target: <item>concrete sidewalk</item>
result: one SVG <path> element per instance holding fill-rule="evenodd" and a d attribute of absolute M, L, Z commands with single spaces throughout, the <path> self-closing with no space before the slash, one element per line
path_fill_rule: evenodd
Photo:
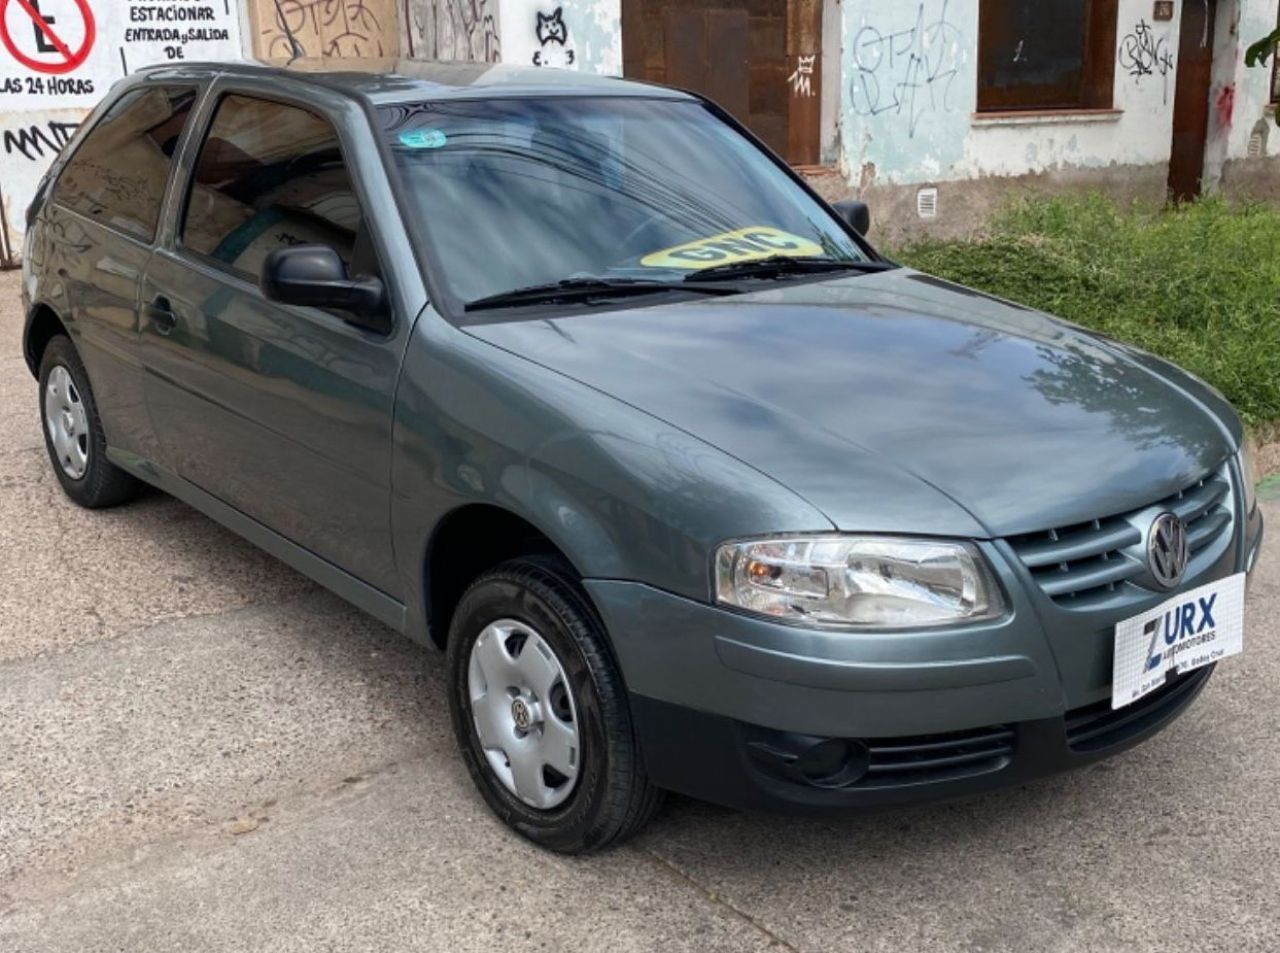
<path fill-rule="evenodd" d="M 64 500 L 50 471 L 39 434 L 35 386 L 20 357 L 17 275 L 0 274 L 0 952 L 32 951 L 374 950 L 848 951 L 1274 951 L 1280 943 L 1280 791 L 1278 613 L 1280 606 L 1280 499 L 1264 502 L 1273 531 L 1251 593 L 1246 655 L 1226 662 L 1192 710 L 1158 739 L 1090 769 L 974 802 L 842 821 L 767 819 L 675 799 L 641 839 L 603 856 L 578 861 L 536 851 L 493 821 L 453 751 L 439 657 L 401 638 L 172 499 L 156 494 L 116 511 L 87 514 Z"/>

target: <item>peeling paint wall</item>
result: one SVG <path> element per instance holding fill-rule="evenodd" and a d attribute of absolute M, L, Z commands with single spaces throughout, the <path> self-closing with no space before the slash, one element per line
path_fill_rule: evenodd
<path fill-rule="evenodd" d="M 1231 145 L 1231 132 L 1237 121 L 1236 102 L 1245 44 L 1241 44 L 1240 29 L 1243 10 L 1240 0 L 1229 0 L 1219 3 L 1215 24 L 1215 38 L 1214 61 L 1211 83 L 1211 98 L 1215 104 L 1210 113 L 1209 141 L 1206 150 L 1205 181 L 1216 184 L 1220 182 Z M 1259 76 L 1265 71 L 1257 70 Z"/>
<path fill-rule="evenodd" d="M 952 173 L 963 159 L 976 99 L 977 0 L 926 0 L 892 5 L 866 0 L 844 0 L 843 9 L 842 90 L 842 166 L 847 178 L 856 183 L 864 180 L 864 170 L 885 181 L 899 183 L 929 181 Z"/>
<path fill-rule="evenodd" d="M 499 28 L 499 0 L 409 0 L 404 4 L 407 41 L 404 52 L 410 56 L 428 60 L 483 62 L 498 62 L 501 58 L 501 40 Z"/>
<path fill-rule="evenodd" d="M 1217 17 L 1212 99 L 1215 106 L 1210 117 L 1210 143 L 1207 155 L 1207 176 L 1213 183 L 1229 176 L 1228 167 L 1242 163 L 1265 166 L 1268 159 L 1280 160 L 1280 130 L 1275 123 L 1270 97 L 1271 66 L 1249 68 L 1243 63 L 1246 48 L 1274 27 L 1277 17 L 1275 4 L 1254 0 L 1228 0 L 1220 3 Z M 1280 177 L 1280 168 L 1273 160 L 1269 174 Z"/>
<path fill-rule="evenodd" d="M 843 0 L 843 81 L 841 119 L 842 171 L 852 187 L 962 181 L 991 176 L 1009 177 L 1057 171 L 1168 164 L 1169 160 L 1182 3 L 1204 0 L 1178 0 L 1173 21 L 1154 21 L 1151 0 L 1123 0 L 1119 3 L 1113 115 L 989 118 L 976 114 L 978 0 L 919 0 L 898 6 L 867 0 Z M 1276 0 L 1219 0 L 1217 13 L 1206 183 L 1211 189 L 1228 161 L 1280 155 L 1280 138 L 1270 116 L 1270 69 L 1247 69 L 1242 61 L 1245 47 L 1275 26 Z"/>
<path fill-rule="evenodd" d="M 844 107 L 842 124 L 845 174 L 853 184 L 868 184 L 864 171 L 873 167 L 879 184 L 907 184 L 1019 175 L 1060 168 L 1160 163 L 1168 162 L 1175 78 L 1172 59 L 1177 47 L 1177 21 L 1153 23 L 1151 0 L 1120 0 L 1114 90 L 1115 114 L 982 117 L 977 111 L 978 0 L 926 0 L 891 6 L 868 0 L 844 0 Z"/>
<path fill-rule="evenodd" d="M 1276 3 L 1263 0 L 1224 3 L 1218 21 L 1220 36 L 1226 33 L 1227 45 L 1218 62 L 1226 66 L 1227 75 L 1214 77 L 1223 85 L 1229 83 L 1234 85 L 1234 110 L 1230 127 L 1219 131 L 1227 138 L 1227 159 L 1280 156 L 1280 136 L 1276 135 L 1270 102 L 1271 65 L 1261 68 L 1247 68 L 1243 61 L 1245 48 L 1275 27 L 1277 20 Z M 1251 149 L 1251 141 L 1262 119 L 1271 125 L 1271 130 L 1265 130 L 1260 154 L 1254 155 Z"/>

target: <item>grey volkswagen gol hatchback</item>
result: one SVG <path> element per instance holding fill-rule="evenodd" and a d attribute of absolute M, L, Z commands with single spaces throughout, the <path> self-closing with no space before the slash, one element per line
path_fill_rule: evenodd
<path fill-rule="evenodd" d="M 488 66 L 369 63 L 350 73 L 213 64 L 148 69 L 117 85 L 54 164 L 29 212 L 24 261 L 25 342 L 54 473 L 71 499 L 90 509 L 124 502 L 143 481 L 181 498 L 412 638 L 445 650 L 453 724 L 464 760 L 489 806 L 518 833 L 559 852 L 598 850 L 640 830 L 669 789 L 740 808 L 837 813 L 979 793 L 1105 757 L 1154 734 L 1192 704 L 1218 660 L 1241 650 L 1244 587 L 1263 533 L 1239 419 L 1219 393 L 1172 365 L 1039 313 L 890 263 L 865 243 L 866 207 L 823 204 L 785 164 L 710 102 L 664 88 L 569 74 Z"/>

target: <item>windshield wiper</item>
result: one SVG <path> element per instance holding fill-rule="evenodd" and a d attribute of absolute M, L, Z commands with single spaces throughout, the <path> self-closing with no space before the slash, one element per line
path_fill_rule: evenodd
<path fill-rule="evenodd" d="M 520 288 L 484 297 L 468 302 L 465 306 L 466 312 L 546 303 L 587 301 L 593 299 L 639 295 L 676 291 L 722 295 L 738 293 L 736 289 L 719 285 L 703 286 L 687 280 L 667 281 L 660 280 L 594 277 L 572 277 L 553 282 Z"/>
<path fill-rule="evenodd" d="M 712 266 L 694 272 L 685 279 L 690 282 L 731 280 L 745 278 L 763 278 L 853 270 L 863 272 L 878 272 L 898 267 L 887 261 L 836 259 L 828 258 L 773 255 L 763 258 Z"/>

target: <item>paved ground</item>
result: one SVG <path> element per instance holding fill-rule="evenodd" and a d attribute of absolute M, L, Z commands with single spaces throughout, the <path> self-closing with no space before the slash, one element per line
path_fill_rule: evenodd
<path fill-rule="evenodd" d="M 1280 927 L 1280 750 L 1274 740 L 1280 709 L 1280 533 L 1274 532 L 1251 596 L 1248 654 L 1225 665 L 1191 713 L 1148 745 L 1092 769 L 972 803 L 837 822 L 778 820 L 676 801 L 641 840 L 603 857 L 569 861 L 528 848 L 491 820 L 452 751 L 438 658 L 400 638 L 177 502 L 158 495 L 112 513 L 86 514 L 63 500 L 48 469 L 35 416 L 35 387 L 20 360 L 16 275 L 0 275 L 0 951 L 65 951 L 346 950 L 883 951 L 1277 950 Z M 1266 502 L 1272 528 L 1280 528 L 1280 500 Z"/>

